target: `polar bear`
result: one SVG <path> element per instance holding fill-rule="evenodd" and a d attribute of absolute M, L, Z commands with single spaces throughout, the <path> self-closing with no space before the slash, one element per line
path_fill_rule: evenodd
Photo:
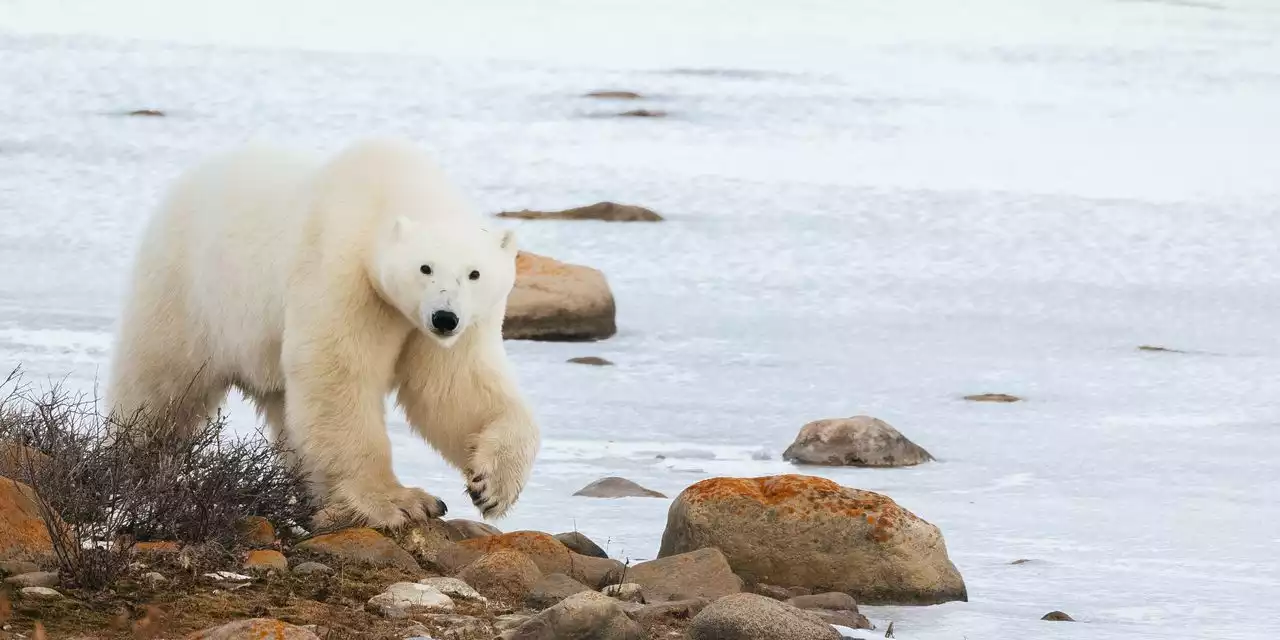
<path fill-rule="evenodd" d="M 253 402 L 275 438 L 282 438 L 309 477 L 314 497 L 330 512 L 353 516 L 373 526 L 391 527 L 445 514 L 446 503 L 421 489 L 402 486 L 394 473 L 384 414 L 391 392 L 412 428 L 464 475 L 467 494 L 485 518 L 502 517 L 520 496 L 540 445 L 539 429 L 519 387 L 503 346 L 502 329 L 507 297 L 514 284 L 517 247 L 513 232 L 493 230 L 425 154 L 404 140 L 373 138 L 359 141 L 327 159 L 256 143 L 213 157 L 179 178 L 143 233 L 114 346 L 106 400 L 116 422 L 162 424 L 172 438 L 188 434 L 220 406 L 233 386 Z"/>

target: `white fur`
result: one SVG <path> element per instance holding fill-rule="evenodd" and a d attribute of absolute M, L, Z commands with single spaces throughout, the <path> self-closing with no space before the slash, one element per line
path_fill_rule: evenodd
<path fill-rule="evenodd" d="M 163 409 L 180 437 L 220 406 L 233 385 L 252 400 L 273 432 L 298 453 L 320 499 L 380 527 L 443 514 L 444 504 L 420 489 L 403 487 L 393 473 L 384 413 L 386 396 L 393 391 L 413 428 L 465 475 L 472 499 L 486 516 L 501 516 L 518 499 L 539 447 L 539 430 L 515 382 L 500 336 L 507 297 L 514 283 L 516 246 L 513 234 L 493 231 L 432 163 L 408 143 L 368 139 L 324 160 L 256 144 L 216 157 L 190 171 L 178 181 L 144 233 L 114 352 L 107 396 L 112 411 L 123 418 Z M 454 312 L 461 322 L 453 336 L 431 332 L 431 314 L 439 309 Z"/>

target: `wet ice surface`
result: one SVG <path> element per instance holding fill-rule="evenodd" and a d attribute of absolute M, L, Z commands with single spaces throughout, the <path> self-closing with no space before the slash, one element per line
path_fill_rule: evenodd
<path fill-rule="evenodd" d="M 572 492 L 603 475 L 621 475 L 672 496 L 701 477 L 794 472 L 777 457 L 805 421 L 864 413 L 884 418 L 940 459 L 906 470 L 802 469 L 856 487 L 884 492 L 942 529 L 971 601 L 923 608 L 868 607 L 866 613 L 904 638 L 1269 638 L 1280 610 L 1280 511 L 1272 489 L 1280 456 L 1280 348 L 1274 335 L 1280 315 L 1280 125 L 1280 14 L 1263 2 L 984 3 L 970 15 L 925 2 L 849 16 L 825 1 L 802 5 L 820 18 L 798 18 L 775 5 L 747 5 L 778 26 L 773 69 L 741 19 L 711 48 L 624 45 L 645 39 L 620 30 L 615 50 L 599 32 L 587 39 L 545 37 L 553 46 L 523 49 L 534 36 L 514 26 L 493 35 L 495 55 L 530 54 L 537 62 L 488 62 L 459 35 L 435 55 L 249 50 L 150 44 L 82 36 L 0 36 L 0 355 L 36 379 L 60 379 L 86 390 L 104 373 L 122 281 L 140 225 L 169 179 L 201 155 L 255 135 L 329 150 L 368 132 L 404 134 L 427 143 L 486 210 L 566 207 L 607 199 L 645 204 L 669 217 L 662 225 L 514 221 L 526 249 L 603 269 L 618 299 L 620 332 L 598 344 L 507 343 L 547 438 L 533 480 L 503 529 L 582 530 L 619 558 L 648 559 L 656 553 L 669 500 L 572 498 Z M 456 516 L 475 517 L 458 478 L 393 415 L 396 466 L 403 479 L 441 494 Z M 577 97 L 604 87 L 637 90 L 672 116 L 659 120 L 593 118 L 634 106 Z M 63 24 L 29 0 L 0 4 L 0 27 L 46 31 Z M 958 398 L 983 391 L 1018 394 L 1025 404 L 974 404 Z M 545 15 L 579 15 L 600 23 L 599 11 L 565 1 Z M 93 12 L 67 11 L 65 31 L 97 25 Z M 564 363 L 578 355 L 603 355 L 618 366 L 601 368 Z M 115 114 L 138 108 L 163 108 L 166 118 L 124 118 Z M 154 36 L 123 18 L 108 33 Z M 1039 622 L 1054 608 L 1071 613 L 1077 624 Z M 251 428 L 253 415 L 238 403 L 231 408 L 240 429 Z M 1190 353 L 1139 353 L 1139 344 L 1165 345 Z M 697 27 L 651 19 L 681 34 Z M 805 39 L 806 24 L 827 35 Z"/>

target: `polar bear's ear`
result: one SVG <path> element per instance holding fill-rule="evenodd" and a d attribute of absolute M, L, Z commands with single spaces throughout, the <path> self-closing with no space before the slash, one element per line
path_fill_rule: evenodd
<path fill-rule="evenodd" d="M 401 215 L 395 218 L 392 223 L 391 233 L 393 239 L 401 239 L 404 235 L 413 226 L 413 221 L 405 216 Z"/>
<path fill-rule="evenodd" d="M 514 230 L 506 229 L 501 233 L 500 247 L 509 254 L 515 254 L 518 250 L 517 242 Z"/>

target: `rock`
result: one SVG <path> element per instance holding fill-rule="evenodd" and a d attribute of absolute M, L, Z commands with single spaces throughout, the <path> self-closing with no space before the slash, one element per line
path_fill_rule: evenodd
<path fill-rule="evenodd" d="M 162 573 L 152 571 L 144 574 L 140 577 L 148 586 L 155 588 L 169 581 Z"/>
<path fill-rule="evenodd" d="M 40 515 L 36 494 L 29 486 L 6 477 L 0 477 L 0 560 L 8 561 L 13 560 L 34 561 L 51 558 L 53 554 L 52 542 L 48 531 Z"/>
<path fill-rule="evenodd" d="M 218 571 L 203 574 L 204 577 L 211 580 L 229 582 L 247 582 L 252 581 L 253 577 L 228 571 Z"/>
<path fill-rule="evenodd" d="M 1141 345 L 1137 347 L 1138 351 L 1165 353 L 1174 353 L 1183 354 L 1188 353 L 1185 351 L 1154 345 Z"/>
<path fill-rule="evenodd" d="M 367 608 L 391 619 L 407 618 L 411 610 L 416 607 L 438 610 L 453 611 L 454 605 L 453 600 L 432 586 L 408 582 L 399 582 L 391 585 L 385 590 L 369 599 L 367 603 Z"/>
<path fill-rule="evenodd" d="M 1064 612 L 1060 611 L 1051 611 L 1043 616 L 1040 620 L 1051 621 L 1069 621 L 1074 622 L 1073 618 Z"/>
<path fill-rule="evenodd" d="M 625 581 L 642 585 L 646 599 L 651 602 L 697 598 L 714 599 L 742 591 L 743 584 L 741 578 L 734 574 L 724 554 L 714 548 L 704 548 L 685 553 L 669 556 L 638 564 L 625 570 Z"/>
<path fill-rule="evenodd" d="M 501 535 L 502 531 L 496 527 L 487 523 L 458 518 L 447 521 L 450 526 L 461 535 L 461 540 L 471 539 L 493 535 Z"/>
<path fill-rule="evenodd" d="M 294 550 L 329 557 L 342 562 L 349 562 L 377 566 L 393 566 L 410 572 L 421 573 L 422 569 L 410 554 L 392 541 L 371 528 L 352 528 L 314 537 L 297 545 Z"/>
<path fill-rule="evenodd" d="M 613 296 L 606 279 L 600 271 L 589 267 L 563 263 L 547 257 L 521 251 L 517 257 L 517 279 L 508 300 L 503 329 L 504 339 L 517 339 L 551 341 L 587 341 L 607 338 L 616 334 L 616 308 Z"/>
<path fill-rule="evenodd" d="M 531 615 L 518 613 L 506 614 L 497 616 L 494 621 L 494 626 L 500 631 L 504 631 L 517 628 L 532 617 Z"/>
<path fill-rule="evenodd" d="M 497 213 L 496 217 L 529 220 L 595 220 L 617 222 L 657 222 L 663 220 L 662 216 L 653 211 L 643 207 L 606 202 L 599 202 L 591 205 L 559 211 L 538 211 L 526 210 Z"/>
<path fill-rule="evenodd" d="M 583 534 L 575 531 L 557 534 L 554 537 L 572 551 L 585 556 L 600 558 L 608 558 L 607 553 L 593 541 Z"/>
<path fill-rule="evenodd" d="M 962 399 L 978 402 L 986 402 L 1009 403 L 1017 402 L 1022 399 L 1013 395 L 998 393 L 986 393 L 982 394 L 968 395 Z"/>
<path fill-rule="evenodd" d="M 806 609 L 805 611 L 817 616 L 829 625 L 847 627 L 853 629 L 873 629 L 874 627 L 864 615 L 856 612 L 841 610 L 815 609 Z"/>
<path fill-rule="evenodd" d="M 623 99 L 630 100 L 639 99 L 643 96 L 635 92 L 629 91 L 607 90 L 589 92 L 585 97 L 608 99 Z"/>
<path fill-rule="evenodd" d="M 510 549 L 500 549 L 487 554 L 470 564 L 458 575 L 459 579 L 470 585 L 486 597 L 513 602 L 521 602 L 543 575 L 537 565 L 526 555 L 518 551 Z"/>
<path fill-rule="evenodd" d="M 48 455 L 34 448 L 13 442 L 0 442 L 0 476 L 18 480 L 29 479 L 32 473 L 39 473 L 51 460 Z"/>
<path fill-rule="evenodd" d="M 175 554 L 181 551 L 180 545 L 176 542 L 172 541 L 143 541 L 134 543 L 132 551 L 135 553 Z"/>
<path fill-rule="evenodd" d="M 564 574 L 551 574 L 545 576 L 532 586 L 524 601 L 529 608 L 541 610 L 552 606 L 575 594 L 586 591 L 592 591 L 589 587 Z"/>
<path fill-rule="evenodd" d="M 532 531 L 518 531 L 500 535 L 463 541 L 458 546 L 475 552 L 488 553 L 501 549 L 509 549 L 521 552 L 534 562 L 542 574 L 563 573 L 593 588 L 601 586 L 609 575 L 623 569 L 622 563 L 616 560 L 591 557 L 575 553 L 557 539 L 545 533 Z"/>
<path fill-rule="evenodd" d="M 292 570 L 293 574 L 304 575 L 316 574 L 327 575 L 334 573 L 334 569 L 322 563 L 311 561 L 303 562 L 295 566 Z"/>
<path fill-rule="evenodd" d="M 273 618 L 254 618 L 236 621 L 202 630 L 186 636 L 185 640 L 320 640 L 316 634 L 306 629 Z"/>
<path fill-rule="evenodd" d="M 846 593 L 836 592 L 829 592 L 820 594 L 792 597 L 786 603 L 801 609 L 820 609 L 854 611 L 858 611 L 858 606 L 855 599 Z"/>
<path fill-rule="evenodd" d="M 591 483 L 573 494 L 575 496 L 602 498 L 643 497 L 668 498 L 663 494 L 643 487 L 632 481 L 619 477 L 605 477 Z"/>
<path fill-rule="evenodd" d="M 445 573 L 450 575 L 457 574 L 484 554 L 479 551 L 463 547 L 455 543 L 451 543 L 442 547 L 437 553 L 436 565 Z"/>
<path fill-rule="evenodd" d="M 276 538 L 275 529 L 267 519 L 259 516 L 250 516 L 241 520 L 237 525 L 237 530 L 247 545 L 261 547 L 274 545 Z"/>
<path fill-rule="evenodd" d="M 609 597 L 590 591 L 586 591 L 572 596 L 533 617 L 516 629 L 512 636 L 513 640 L 641 640 L 644 636 L 642 628 L 627 616 L 621 604 Z"/>
<path fill-rule="evenodd" d="M 164 117 L 166 114 L 162 111 L 154 109 L 139 109 L 128 112 L 127 115 L 137 117 Z"/>
<path fill-rule="evenodd" d="M 631 602 L 644 604 L 643 587 L 635 583 L 624 583 L 622 584 L 614 584 L 605 586 L 601 591 L 604 595 L 626 602 Z"/>
<path fill-rule="evenodd" d="M 788 588 L 769 584 L 759 583 L 753 586 L 753 593 L 785 602 L 796 596 Z"/>
<path fill-rule="evenodd" d="M 422 563 L 435 564 L 440 550 L 445 546 L 456 541 L 464 540 L 465 536 L 454 527 L 440 519 L 431 519 L 425 522 L 415 522 L 399 528 L 392 533 L 392 538 L 399 547 L 409 552 L 417 560 Z"/>
<path fill-rule="evenodd" d="M 794 463 L 819 465 L 874 467 L 896 467 L 916 465 L 934 459 L 927 451 L 912 442 L 887 423 L 868 416 L 855 416 L 850 418 L 821 420 L 808 423 L 801 430 L 794 441 L 783 453 L 783 459 Z"/>
<path fill-rule="evenodd" d="M 419 580 L 418 584 L 430 586 L 450 597 L 481 602 L 485 602 L 486 598 L 465 582 L 457 578 L 443 577 L 432 577 Z"/>
<path fill-rule="evenodd" d="M 636 109 L 623 112 L 617 115 L 621 117 L 659 118 L 668 116 L 667 112 L 662 110 L 640 109 Z"/>
<path fill-rule="evenodd" d="M 791 606 L 763 596 L 749 593 L 741 593 L 724 597 L 710 604 L 693 618 L 689 631 L 690 640 L 754 640 L 766 638 L 773 640 L 840 640 L 840 634 L 818 617 Z"/>
<path fill-rule="evenodd" d="M 40 571 L 21 574 L 9 577 L 4 580 L 5 584 L 20 588 L 27 587 L 57 587 L 60 581 L 58 572 Z"/>
<path fill-rule="evenodd" d="M 892 499 L 876 493 L 843 487 L 827 479 L 800 474 L 752 478 L 713 478 L 691 485 L 672 502 L 659 553 L 660 559 L 709 546 L 721 550 L 735 572 L 750 582 L 844 592 L 867 604 L 929 604 L 968 599 L 964 581 L 949 558 L 939 529 L 896 504 Z M 642 563 L 627 573 L 631 577 Z M 646 595 L 653 597 L 646 583 Z"/>
<path fill-rule="evenodd" d="M 248 553 L 242 568 L 251 571 L 259 571 L 263 572 L 273 570 L 283 572 L 288 571 L 288 562 L 284 555 L 278 551 L 274 550 L 256 550 Z"/>
<path fill-rule="evenodd" d="M 36 572 L 41 570 L 40 566 L 32 562 L 14 560 L 0 562 L 0 575 L 10 576 Z"/>
<path fill-rule="evenodd" d="M 582 357 L 575 357 L 567 360 L 568 363 L 580 364 L 592 366 L 613 366 L 614 363 L 606 359 L 594 356 L 586 356 Z"/>
<path fill-rule="evenodd" d="M 635 620 L 647 628 L 663 619 L 672 620 L 690 620 L 711 603 L 711 599 L 701 598 L 678 600 L 647 604 L 628 614 Z"/>
<path fill-rule="evenodd" d="M 20 592 L 23 598 L 37 601 L 60 600 L 64 598 L 62 594 L 50 587 L 39 586 L 21 587 Z"/>

